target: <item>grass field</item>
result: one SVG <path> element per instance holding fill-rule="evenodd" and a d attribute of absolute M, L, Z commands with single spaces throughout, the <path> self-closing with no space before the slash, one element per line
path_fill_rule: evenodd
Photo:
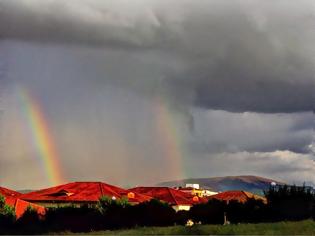
<path fill-rule="evenodd" d="M 226 225 L 227 226 L 219 225 L 196 225 L 192 227 L 179 226 L 163 227 L 144 227 L 133 229 L 125 230 L 107 231 L 103 231 L 91 232 L 91 234 L 104 235 L 196 235 L 200 234 L 225 235 L 315 235 L 315 222 L 311 220 L 305 220 L 307 221 L 291 222 L 268 223 L 252 224 L 248 224 Z"/>

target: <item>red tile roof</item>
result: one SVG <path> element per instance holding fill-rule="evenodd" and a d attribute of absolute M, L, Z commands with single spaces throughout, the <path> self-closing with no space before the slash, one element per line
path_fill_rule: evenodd
<path fill-rule="evenodd" d="M 207 198 L 212 199 L 216 199 L 224 201 L 231 201 L 233 200 L 244 203 L 245 202 L 249 200 L 250 198 L 254 198 L 256 200 L 261 200 L 264 202 L 266 202 L 266 198 L 253 194 L 249 192 L 243 191 L 225 191 L 227 192 L 218 193 Z"/>
<path fill-rule="evenodd" d="M 0 187 L 0 194 L 4 196 L 5 197 L 11 196 L 12 197 L 17 197 L 21 195 L 21 193 L 15 191 L 2 187 Z"/>
<path fill-rule="evenodd" d="M 186 198 L 191 199 L 189 200 L 193 200 L 194 204 L 203 203 L 207 203 L 208 201 L 209 200 L 205 197 L 200 197 L 194 194 L 190 191 L 194 189 L 189 187 L 188 188 L 184 187 L 186 188 L 181 188 L 175 189 L 182 192 L 185 194 L 186 194 Z"/>
<path fill-rule="evenodd" d="M 17 218 L 21 217 L 26 210 L 28 206 L 30 206 L 34 209 L 36 210 L 39 215 L 45 215 L 45 208 L 36 204 L 31 203 L 20 199 L 17 197 L 19 197 L 23 194 L 20 193 L 6 188 L 0 187 L 0 194 L 4 196 L 5 198 L 5 204 L 10 205 L 8 206 L 14 207 L 15 211 L 16 217 Z"/>
<path fill-rule="evenodd" d="M 128 198 L 129 202 L 133 203 L 137 203 L 147 201 L 151 199 L 151 197 L 136 193 L 133 194 L 129 191 L 115 186 L 100 182 L 75 182 L 36 191 L 21 195 L 21 199 L 26 200 L 33 202 L 97 202 L 101 196 L 115 197 L 117 199 L 124 197 Z"/>
<path fill-rule="evenodd" d="M 17 220 L 19 218 L 20 218 L 27 209 L 28 206 L 31 206 L 40 216 L 44 216 L 46 212 L 46 211 L 45 207 L 22 200 L 18 198 L 10 197 L 6 197 L 6 199 L 5 203 L 10 206 L 13 207 L 14 207 Z"/>
<path fill-rule="evenodd" d="M 172 188 L 166 187 L 136 187 L 128 190 L 147 195 L 160 200 L 168 203 L 172 205 L 192 205 L 196 203 L 196 201 L 193 201 L 190 195 L 181 191 Z"/>

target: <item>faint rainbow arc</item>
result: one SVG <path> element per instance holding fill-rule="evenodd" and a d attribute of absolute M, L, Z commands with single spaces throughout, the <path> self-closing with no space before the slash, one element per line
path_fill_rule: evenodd
<path fill-rule="evenodd" d="M 173 117 L 171 113 L 165 100 L 161 98 L 157 98 L 155 104 L 155 109 L 156 119 L 159 137 L 162 142 L 164 154 L 173 173 L 175 173 L 177 178 L 183 177 L 183 159 L 184 157 L 182 153 L 181 143 L 181 139 L 178 133 L 176 125 Z"/>
<path fill-rule="evenodd" d="M 24 116 L 27 121 L 28 129 L 30 130 L 32 141 L 35 147 L 39 157 L 43 164 L 47 179 L 52 185 L 57 185 L 63 182 L 62 171 L 59 163 L 59 159 L 55 145 L 49 129 L 48 123 L 42 111 L 41 106 L 38 100 L 33 97 L 31 93 L 27 89 L 23 88 L 19 88 L 18 92 Z"/>

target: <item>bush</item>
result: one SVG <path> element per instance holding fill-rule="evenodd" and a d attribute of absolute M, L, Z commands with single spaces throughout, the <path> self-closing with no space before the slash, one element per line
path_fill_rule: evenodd
<path fill-rule="evenodd" d="M 62 231 L 81 232 L 87 232 L 99 229 L 101 229 L 101 215 L 99 211 L 94 207 L 90 207 L 85 205 L 80 207 L 74 206 L 70 206 L 53 208 L 49 208 L 46 213 L 44 224 L 45 228 L 49 231 L 58 232 Z"/>
<path fill-rule="evenodd" d="M 190 210 L 190 215 L 194 222 L 200 222 L 204 224 L 223 224 L 224 222 L 224 215 L 226 208 L 226 204 L 224 201 L 220 201 L 215 199 L 211 199 L 206 203 L 194 205 Z"/>
<path fill-rule="evenodd" d="M 12 228 L 16 218 L 14 208 L 6 204 L 5 203 L 5 197 L 0 194 L 0 233 L 6 233 Z"/>
<path fill-rule="evenodd" d="M 186 225 L 187 221 L 189 220 L 191 216 L 190 215 L 190 211 L 183 210 L 179 210 L 181 211 L 176 212 L 175 219 L 175 223 L 179 225 Z"/>
<path fill-rule="evenodd" d="M 262 222 L 267 219 L 266 218 L 267 210 L 267 206 L 260 200 L 250 199 L 243 203 L 236 201 L 230 201 L 228 205 L 227 203 L 226 210 L 228 220 L 232 223 L 243 223 L 241 222 L 252 223 Z"/>
<path fill-rule="evenodd" d="M 42 221 L 39 216 L 36 210 L 34 209 L 30 206 L 28 206 L 26 210 L 20 218 L 16 221 L 15 225 L 16 229 L 18 229 L 19 232 L 23 232 L 23 234 L 28 233 L 26 234 L 35 233 L 40 233 L 42 230 Z"/>
<path fill-rule="evenodd" d="M 176 214 L 175 210 L 168 204 L 160 201 L 156 199 L 152 199 L 152 200 L 145 202 L 139 204 L 132 207 L 133 224 L 143 226 L 166 226 L 173 225 L 175 224 Z"/>
<path fill-rule="evenodd" d="M 109 229 L 113 229 L 132 226 L 129 215 L 131 206 L 129 203 L 127 198 L 115 199 L 110 198 L 106 196 L 102 196 L 99 200 L 97 207 L 100 212 L 102 216 L 102 226 Z"/>

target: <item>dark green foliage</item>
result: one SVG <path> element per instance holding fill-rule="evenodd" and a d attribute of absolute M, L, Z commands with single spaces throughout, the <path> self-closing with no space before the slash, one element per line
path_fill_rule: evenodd
<path fill-rule="evenodd" d="M 226 213 L 228 220 L 232 223 L 252 223 L 263 222 L 266 220 L 267 216 L 266 217 L 267 211 L 267 206 L 261 200 L 249 199 L 246 203 L 242 203 L 235 201 L 230 201 L 228 205 L 226 207 Z"/>
<path fill-rule="evenodd" d="M 155 199 L 150 200 L 134 206 L 133 207 L 131 211 L 131 215 L 135 218 L 133 220 L 135 225 L 148 226 L 164 226 L 173 225 L 175 222 L 176 217 L 176 213 L 174 209 L 168 204 Z"/>
<path fill-rule="evenodd" d="M 54 232 L 62 231 L 83 232 L 87 232 L 101 228 L 99 225 L 101 224 L 101 214 L 97 208 L 93 207 L 89 207 L 88 204 L 80 207 L 74 206 L 70 206 L 53 208 L 49 208 L 46 214 L 44 225 L 46 230 Z"/>
<path fill-rule="evenodd" d="M 129 206 L 130 205 L 127 198 L 115 199 L 115 200 L 107 196 L 101 196 L 97 205 L 99 209 L 102 213 L 104 213 L 109 210 L 113 208 L 125 208 Z"/>
<path fill-rule="evenodd" d="M 102 197 L 98 204 L 98 208 L 102 215 L 103 223 L 102 225 L 110 229 L 124 228 L 128 228 L 136 226 L 160 226 L 173 225 L 175 221 L 175 210 L 167 204 L 163 203 L 158 200 L 154 199 L 150 201 L 142 203 L 132 206 L 127 201 L 123 199 L 119 201 L 110 199 L 111 198 Z"/>
<path fill-rule="evenodd" d="M 12 228 L 15 221 L 15 213 L 14 208 L 9 206 L 5 204 L 5 197 L 0 194 L 0 232 L 1 234 L 6 233 L 8 233 L 10 228 Z"/>
<path fill-rule="evenodd" d="M 271 221 L 290 220 L 301 220 L 310 218 L 314 217 L 314 209 L 315 195 L 308 189 L 305 186 L 301 187 L 293 186 L 289 186 L 283 185 L 285 186 L 272 187 L 264 193 L 268 201 L 269 213 Z"/>
<path fill-rule="evenodd" d="M 26 210 L 22 216 L 17 220 L 15 224 L 16 228 L 20 229 L 23 233 L 28 234 L 40 233 L 42 229 L 42 221 L 37 213 L 37 211 L 30 206 L 28 206 Z"/>
<path fill-rule="evenodd" d="M 175 223 L 178 225 L 185 225 L 190 218 L 191 218 L 190 213 L 190 211 L 183 210 L 179 210 L 181 211 L 176 212 L 175 219 Z"/>
<path fill-rule="evenodd" d="M 5 197 L 0 194 L 0 209 L 2 210 L 5 205 Z"/>
<path fill-rule="evenodd" d="M 223 224 L 224 220 L 224 213 L 226 209 L 226 204 L 225 202 L 214 199 L 213 200 L 209 200 L 209 202 L 207 203 L 195 205 L 191 208 L 190 213 L 192 219 L 196 222 L 200 222 L 203 224 Z"/>
<path fill-rule="evenodd" d="M 128 215 L 130 206 L 128 199 L 123 198 L 114 200 L 106 196 L 102 196 L 99 200 L 98 204 L 98 208 L 101 214 L 101 218 L 102 226 L 108 228 L 112 229 L 115 228 L 126 227 L 130 226 L 127 224 L 130 224 Z"/>

